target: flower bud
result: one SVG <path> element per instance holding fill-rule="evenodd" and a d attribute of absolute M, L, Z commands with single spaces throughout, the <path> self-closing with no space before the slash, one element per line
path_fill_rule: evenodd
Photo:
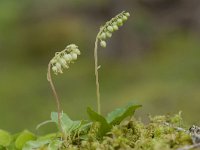
<path fill-rule="evenodd" d="M 77 58 L 77 54 L 73 53 L 69 54 L 72 56 L 72 60 L 76 60 Z"/>
<path fill-rule="evenodd" d="M 100 39 L 105 40 L 106 38 L 106 34 L 103 32 L 102 34 L 101 32 Z"/>
<path fill-rule="evenodd" d="M 57 69 L 61 69 L 61 64 L 57 62 L 56 65 Z"/>
<path fill-rule="evenodd" d="M 106 36 L 110 38 L 112 37 L 112 33 L 108 32 L 106 32 Z"/>
<path fill-rule="evenodd" d="M 105 41 L 101 41 L 100 43 L 101 47 L 105 48 L 106 46 L 106 42 Z"/>
<path fill-rule="evenodd" d="M 78 47 L 74 44 L 71 44 L 69 45 L 65 48 L 69 48 L 74 49 Z"/>
<path fill-rule="evenodd" d="M 123 24 L 123 20 L 121 19 L 117 19 L 117 24 L 118 26 L 122 26 Z"/>
<path fill-rule="evenodd" d="M 109 32 L 113 32 L 113 27 L 112 26 L 108 26 L 107 29 Z"/>
<path fill-rule="evenodd" d="M 58 73 L 56 72 L 58 71 L 56 66 L 53 66 L 52 69 L 54 73 Z"/>
<path fill-rule="evenodd" d="M 56 63 L 56 61 L 57 60 L 53 59 L 49 62 L 52 64 Z"/>
<path fill-rule="evenodd" d="M 79 49 L 77 48 L 73 50 L 74 53 L 78 55 L 82 54 L 81 53 Z"/>
<path fill-rule="evenodd" d="M 56 65 L 56 69 L 57 67 L 58 72 L 62 73 L 62 71 L 61 64 L 57 62 Z"/>
<path fill-rule="evenodd" d="M 123 23 L 118 23 L 119 28 L 121 26 L 123 26 Z"/>
<path fill-rule="evenodd" d="M 123 20 L 121 19 L 117 19 L 117 24 L 119 24 L 123 23 Z"/>
<path fill-rule="evenodd" d="M 113 25 L 113 30 L 115 31 L 119 29 L 117 25 Z"/>
<path fill-rule="evenodd" d="M 129 11 L 128 13 L 127 11 L 125 14 L 126 17 L 129 17 L 130 15 Z"/>
<path fill-rule="evenodd" d="M 72 56 L 70 54 L 66 54 L 62 57 L 68 62 L 70 62 L 72 60 Z"/>
<path fill-rule="evenodd" d="M 60 58 L 59 61 L 64 68 L 69 68 L 65 59 L 64 58 Z"/>
<path fill-rule="evenodd" d="M 122 19 L 124 21 L 126 21 L 128 19 L 127 16 L 123 16 Z"/>
<path fill-rule="evenodd" d="M 111 24 L 113 25 L 117 25 L 117 22 L 116 21 Z"/>

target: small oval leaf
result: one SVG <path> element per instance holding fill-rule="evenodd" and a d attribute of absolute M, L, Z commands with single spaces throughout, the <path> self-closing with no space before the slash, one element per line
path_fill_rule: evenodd
<path fill-rule="evenodd" d="M 100 137 L 103 137 L 109 130 L 110 132 L 111 127 L 110 123 L 109 125 L 105 118 L 96 112 L 92 110 L 92 109 L 88 107 L 87 110 L 87 112 L 91 120 L 94 121 L 99 122 L 101 126 L 100 125 L 99 132 L 100 133 L 98 133 Z"/>
<path fill-rule="evenodd" d="M 22 149 L 25 143 L 29 141 L 34 140 L 36 139 L 35 135 L 27 130 L 24 130 L 24 131 L 20 133 L 15 142 L 15 145 L 17 149 Z"/>
<path fill-rule="evenodd" d="M 0 146 L 7 147 L 10 143 L 12 139 L 11 135 L 7 132 L 3 130 L 0 130 Z"/>
<path fill-rule="evenodd" d="M 125 118 L 134 114 L 135 110 L 141 107 L 141 105 L 136 105 L 130 104 L 122 108 L 118 108 L 107 115 L 106 119 L 108 123 L 112 125 L 116 125 L 118 124 L 125 119 Z"/>

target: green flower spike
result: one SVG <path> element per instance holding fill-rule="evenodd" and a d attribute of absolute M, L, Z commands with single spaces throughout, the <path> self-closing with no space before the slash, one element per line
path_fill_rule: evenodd
<path fill-rule="evenodd" d="M 123 25 L 126 20 L 127 22 L 127 20 L 130 15 L 128 12 L 127 12 L 124 11 L 117 15 L 109 21 L 106 22 L 105 25 L 100 27 L 100 31 L 98 33 L 96 38 L 94 51 L 95 67 L 96 86 L 97 101 L 97 105 L 98 113 L 101 114 L 100 96 L 99 80 L 98 77 L 98 69 L 100 69 L 100 66 L 98 64 L 98 52 L 97 54 L 98 45 L 99 43 L 101 47 L 106 48 L 107 44 L 106 41 L 107 39 L 112 37 L 112 33 L 116 31 Z"/>
<path fill-rule="evenodd" d="M 122 11 L 124 12 L 122 12 L 110 20 L 111 21 L 106 22 L 106 24 L 100 28 L 100 31 L 98 35 L 98 39 L 100 39 L 100 43 L 101 47 L 104 47 L 105 49 L 106 45 L 107 44 L 102 44 L 102 41 L 107 42 L 105 41 L 107 38 L 111 38 L 112 36 L 112 34 L 113 32 L 118 30 L 120 26 L 121 27 L 126 20 L 127 22 L 127 20 L 130 15 L 128 12 Z"/>
<path fill-rule="evenodd" d="M 61 116 L 60 103 L 59 98 L 54 85 L 51 76 L 51 70 L 56 74 L 63 73 L 63 69 L 67 69 L 69 68 L 69 64 L 74 62 L 81 53 L 77 46 L 74 44 L 69 44 L 65 49 L 60 52 L 56 52 L 54 57 L 51 60 L 48 65 L 47 79 L 50 83 L 54 96 L 56 101 L 58 114 L 58 122 L 60 130 L 62 131 L 61 124 L 60 125 L 61 120 Z"/>
<path fill-rule="evenodd" d="M 63 73 L 63 69 L 65 68 L 67 69 L 69 68 L 69 64 L 74 62 L 77 58 L 79 54 L 80 55 L 81 54 L 79 49 L 77 48 L 79 47 L 74 44 L 71 44 L 67 46 L 64 50 L 60 52 L 56 52 L 55 56 L 54 56 L 50 62 L 50 63 L 52 67 L 52 71 L 57 75 L 59 73 Z"/>

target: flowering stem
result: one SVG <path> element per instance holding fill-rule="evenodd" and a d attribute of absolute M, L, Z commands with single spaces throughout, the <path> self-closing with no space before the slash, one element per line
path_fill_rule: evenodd
<path fill-rule="evenodd" d="M 104 26 L 101 26 L 96 38 L 94 51 L 95 67 L 96 86 L 97 102 L 98 111 L 99 115 L 101 112 L 100 95 L 99 85 L 98 72 L 99 67 L 98 64 L 98 53 L 97 51 L 98 47 L 98 43 L 100 39 L 100 46 L 104 48 L 106 47 L 106 42 L 105 40 L 112 37 L 112 33 L 117 30 L 119 29 L 128 18 L 131 15 L 127 12 L 123 11 L 122 12 L 110 20 L 106 22 Z"/>
<path fill-rule="evenodd" d="M 95 64 L 95 71 L 96 83 L 96 87 L 97 101 L 98 113 L 101 114 L 101 110 L 100 97 L 99 83 L 98 74 L 98 68 L 99 70 L 98 65 L 98 51 L 97 53 L 98 45 L 98 34 L 95 42 L 94 54 Z"/>
<path fill-rule="evenodd" d="M 51 73 L 51 63 L 49 62 L 48 66 L 47 79 L 50 83 L 52 91 L 56 101 L 57 106 L 58 118 L 58 125 L 61 130 L 62 130 L 61 123 L 61 116 L 60 103 L 59 98 L 55 89 L 55 87 L 52 80 Z"/>

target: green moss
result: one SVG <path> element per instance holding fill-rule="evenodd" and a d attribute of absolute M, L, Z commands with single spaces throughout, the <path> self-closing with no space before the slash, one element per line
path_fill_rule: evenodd
<path fill-rule="evenodd" d="M 183 127 L 181 113 L 179 113 L 171 117 L 169 115 L 163 116 L 148 117 L 150 120 L 148 124 L 145 124 L 133 118 L 122 122 L 120 125 L 113 126 L 110 132 L 105 135 L 102 140 L 97 140 L 96 135 L 98 126 L 95 125 L 91 127 L 89 135 L 90 139 L 81 141 L 80 145 L 71 145 L 69 149 L 97 150 L 110 150 L 119 149 L 148 150 L 174 150 L 178 148 L 183 146 L 192 144 L 191 138 L 189 134 L 183 130 L 179 130 L 177 129 Z"/>

